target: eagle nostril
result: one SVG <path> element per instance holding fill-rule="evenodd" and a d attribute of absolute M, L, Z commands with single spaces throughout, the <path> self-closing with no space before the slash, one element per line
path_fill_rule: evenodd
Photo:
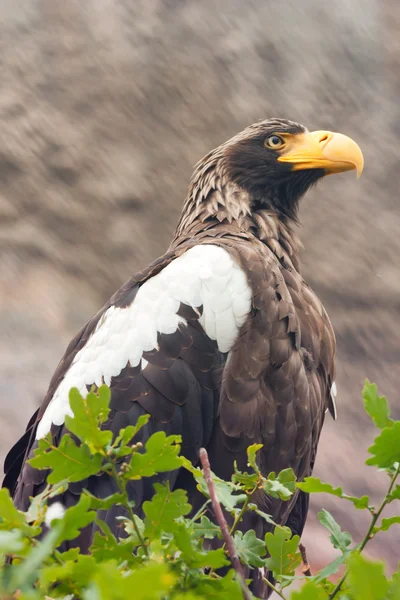
<path fill-rule="evenodd" d="M 319 142 L 322 143 L 328 141 L 329 137 L 329 136 L 327 133 L 325 134 L 320 138 Z"/>

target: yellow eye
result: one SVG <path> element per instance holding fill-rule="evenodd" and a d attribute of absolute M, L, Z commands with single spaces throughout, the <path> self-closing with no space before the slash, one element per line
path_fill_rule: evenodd
<path fill-rule="evenodd" d="M 276 135 L 271 135 L 266 138 L 266 139 L 264 143 L 266 147 L 276 150 L 279 149 L 283 147 L 285 143 L 283 139 L 280 136 Z"/>

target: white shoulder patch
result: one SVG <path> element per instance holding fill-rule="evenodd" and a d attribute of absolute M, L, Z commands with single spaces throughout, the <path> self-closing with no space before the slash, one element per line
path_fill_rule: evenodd
<path fill-rule="evenodd" d="M 209 337 L 216 341 L 221 352 L 229 351 L 251 308 L 252 293 L 245 274 L 241 268 L 222 247 L 214 245 L 199 245 L 192 248 L 169 264 L 158 274 L 145 282 L 139 289 L 133 303 L 125 308 L 111 306 L 104 314 L 85 346 L 79 351 L 56 391 L 38 426 L 36 438 L 41 438 L 49 432 L 52 423 L 59 425 L 63 424 L 66 414 L 71 414 L 68 397 L 71 387 L 77 387 L 83 396 L 88 392 L 86 386 L 94 383 L 99 386 L 104 382 L 109 385 L 112 377 L 117 376 L 129 361 L 133 367 L 141 363 L 143 369 L 147 363 L 142 357 L 143 353 L 157 348 L 157 333 L 173 334 L 180 324 L 186 325 L 186 320 L 176 314 L 181 302 L 194 308 L 204 307 L 199 321 Z"/>

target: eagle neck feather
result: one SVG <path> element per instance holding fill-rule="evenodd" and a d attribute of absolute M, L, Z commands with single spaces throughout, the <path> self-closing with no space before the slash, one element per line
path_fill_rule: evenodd
<path fill-rule="evenodd" d="M 229 179 L 223 169 L 207 169 L 207 163 L 200 172 L 202 176 L 194 176 L 183 209 L 181 217 L 171 243 L 171 249 L 186 242 L 207 231 L 210 236 L 240 236 L 243 240 L 243 234 L 247 235 L 250 241 L 259 241 L 269 247 L 283 265 L 299 271 L 298 252 L 302 245 L 294 232 L 297 221 L 286 216 L 280 215 L 272 209 L 266 208 L 254 209 L 250 194 L 244 189 Z"/>

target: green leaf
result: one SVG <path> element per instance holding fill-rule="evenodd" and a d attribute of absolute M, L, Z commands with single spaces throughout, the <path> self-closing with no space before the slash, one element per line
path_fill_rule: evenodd
<path fill-rule="evenodd" d="M 365 495 L 361 497 L 357 498 L 359 497 L 348 496 L 344 494 L 342 497 L 352 502 L 355 507 L 355 508 L 363 510 L 363 509 L 368 508 L 369 504 L 369 497 Z"/>
<path fill-rule="evenodd" d="M 145 526 L 145 536 L 152 539 L 158 536 L 163 532 L 168 532 L 176 519 L 189 513 L 192 507 L 187 502 L 187 493 L 183 490 L 178 489 L 173 491 L 170 490 L 169 485 L 153 484 L 156 492 L 151 501 L 144 502 L 143 506 L 143 510 L 146 516 L 144 520 Z"/>
<path fill-rule="evenodd" d="M 198 594 L 202 600 L 219 600 L 223 599 L 236 600 L 243 600 L 243 595 L 239 583 L 234 577 L 234 572 L 232 568 L 225 577 L 218 579 L 212 579 L 208 577 L 204 577 L 196 582 L 196 594 Z"/>
<path fill-rule="evenodd" d="M 391 427 L 387 427 L 382 430 L 379 436 L 375 438 L 374 443 L 368 450 L 373 456 L 366 461 L 366 464 L 371 465 L 375 465 L 381 468 L 386 468 L 393 467 L 394 463 L 400 462 L 400 421 L 395 421 Z"/>
<path fill-rule="evenodd" d="M 306 477 L 303 482 L 296 483 L 297 488 L 307 493 L 327 493 L 331 495 L 351 501 L 356 508 L 361 509 L 367 508 L 369 504 L 369 500 L 368 496 L 356 497 L 346 495 L 341 487 L 334 488 L 331 484 L 322 482 L 319 478 L 313 477 Z"/>
<path fill-rule="evenodd" d="M 36 521 L 39 520 L 40 522 L 44 519 L 46 511 L 48 500 L 56 496 L 61 494 L 66 491 L 68 487 L 68 483 L 65 479 L 53 486 L 47 485 L 45 489 L 39 494 L 32 498 L 31 503 L 26 514 L 26 518 L 28 522 Z"/>
<path fill-rule="evenodd" d="M 253 491 L 256 487 L 260 479 L 260 475 L 256 473 L 242 472 L 238 470 L 236 460 L 234 463 L 234 473 L 232 477 L 233 482 L 240 485 L 243 491 L 248 492 Z"/>
<path fill-rule="evenodd" d="M 87 446 L 83 445 L 77 446 L 75 442 L 68 433 L 61 438 L 60 446 L 54 446 L 47 437 L 39 440 L 39 446 L 35 451 L 35 456 L 28 461 L 34 468 L 41 469 L 50 469 L 52 470 L 47 479 L 48 483 L 52 484 L 56 484 L 64 480 L 71 482 L 76 482 L 84 479 L 99 472 L 102 464 L 102 458 L 100 454 L 92 456 Z"/>
<path fill-rule="evenodd" d="M 318 517 L 322 525 L 326 527 L 331 534 L 330 539 L 334 547 L 345 553 L 352 540 L 351 535 L 347 532 L 342 532 L 340 527 L 331 514 L 324 509 L 319 513 L 318 512 Z"/>
<path fill-rule="evenodd" d="M 248 509 L 251 510 L 255 510 L 256 513 L 260 516 L 268 523 L 275 526 L 277 525 L 275 521 L 273 520 L 272 516 L 260 510 L 253 504 L 248 504 Z"/>
<path fill-rule="evenodd" d="M 42 590 L 45 591 L 50 586 L 56 584 L 58 589 L 63 595 L 75 592 L 74 597 L 78 588 L 82 589 L 88 585 L 96 568 L 96 562 L 94 556 L 84 555 L 77 555 L 74 560 L 67 560 L 66 553 L 61 554 L 62 560 L 62 564 L 55 563 L 50 566 L 43 568 L 40 573 L 40 582 Z"/>
<path fill-rule="evenodd" d="M 71 507 L 66 511 L 62 520 L 63 527 L 58 540 L 58 545 L 63 541 L 69 541 L 75 539 L 79 534 L 81 529 L 82 529 L 94 521 L 97 515 L 95 511 L 89 510 L 91 505 L 91 498 L 87 495 L 81 495 L 77 504 Z"/>
<path fill-rule="evenodd" d="M 130 455 L 138 449 L 133 447 L 133 439 L 136 435 L 149 420 L 151 415 L 146 414 L 140 416 L 135 426 L 131 425 L 125 428 L 120 430 L 119 434 L 114 441 L 113 445 L 114 451 L 114 456 L 118 458 L 121 457 Z M 141 442 L 139 446 L 142 446 Z"/>
<path fill-rule="evenodd" d="M 65 421 L 67 428 L 89 447 L 93 454 L 99 452 L 105 454 L 107 446 L 110 444 L 112 437 L 112 431 L 102 431 L 99 426 L 107 420 L 109 412 L 109 404 L 111 393 L 109 388 L 104 385 L 97 389 L 97 393 L 89 392 L 84 399 L 77 389 L 71 388 L 69 395 L 70 406 L 74 414 L 74 418 L 66 414 Z"/>
<path fill-rule="evenodd" d="M 90 551 L 97 562 L 109 561 L 114 559 L 120 561 L 131 561 L 133 556 L 133 550 L 137 545 L 132 538 L 124 539 L 118 541 L 112 532 L 108 524 L 98 519 L 97 523 L 102 532 L 96 531 L 94 536 L 92 545 Z"/>
<path fill-rule="evenodd" d="M 348 581 L 352 597 L 356 600 L 385 600 L 388 589 L 388 583 L 384 573 L 384 564 L 380 562 L 374 562 L 367 559 L 362 555 L 358 553 L 353 553 L 348 560 Z"/>
<path fill-rule="evenodd" d="M 400 516 L 392 516 L 394 517 L 387 518 L 383 518 L 380 526 L 374 528 L 373 533 L 375 533 L 381 531 L 387 531 L 392 525 L 396 524 L 400 524 Z"/>
<path fill-rule="evenodd" d="M 124 499 L 124 495 L 120 493 L 115 493 L 106 497 L 103 499 L 96 497 L 86 490 L 83 493 L 84 495 L 89 497 L 91 501 L 90 507 L 95 510 L 107 510 L 111 508 L 116 505 L 123 503 Z"/>
<path fill-rule="evenodd" d="M 165 432 L 160 431 L 153 434 L 146 443 L 145 448 L 145 453 L 135 452 L 132 456 L 130 463 L 123 476 L 126 479 L 139 479 L 143 477 L 149 477 L 158 473 L 175 470 L 182 466 L 182 459 L 179 455 L 181 437 L 174 435 L 166 436 Z"/>
<path fill-rule="evenodd" d="M 382 429 L 390 425 L 392 421 L 390 418 L 390 412 L 387 400 L 385 396 L 379 396 L 378 393 L 377 384 L 371 383 L 366 379 L 362 393 L 365 410 L 373 420 L 375 424 L 378 428 Z"/>
<path fill-rule="evenodd" d="M 22 588 L 26 588 L 27 585 L 35 580 L 37 576 L 37 571 L 45 559 L 50 555 L 57 545 L 57 541 L 63 526 L 61 521 L 56 524 L 32 550 L 23 562 L 17 565 L 12 565 L 11 570 L 9 589 L 13 592 Z"/>
<path fill-rule="evenodd" d="M 130 541 L 135 545 L 133 546 L 139 546 L 141 542 L 140 541 L 136 530 L 132 521 L 127 519 L 123 521 L 125 530 L 129 536 Z M 135 524 L 140 534 L 143 539 L 145 526 L 143 521 L 138 515 L 134 515 Z"/>
<path fill-rule="evenodd" d="M 24 544 L 23 539 L 23 535 L 21 530 L 16 529 L 11 531 L 0 531 L 0 555 L 4 555 L 6 553 L 13 554 L 19 551 L 23 548 Z"/>
<path fill-rule="evenodd" d="M 400 600 L 400 572 L 398 571 L 393 574 L 392 580 L 390 581 L 387 596 L 387 600 Z"/>
<path fill-rule="evenodd" d="M 227 558 L 225 551 L 221 548 L 214 550 L 205 551 L 198 547 L 198 543 L 193 537 L 191 532 L 184 523 L 175 523 L 173 534 L 175 543 L 180 552 L 185 564 L 192 568 L 208 568 L 217 569 L 230 564 L 230 562 Z"/>
<path fill-rule="evenodd" d="M 299 591 L 293 591 L 291 598 L 293 600 L 328 600 L 328 594 L 319 586 L 315 582 L 311 580 L 306 582 Z"/>
<path fill-rule="evenodd" d="M 242 504 L 247 498 L 246 494 L 241 494 L 237 493 L 242 488 L 234 483 L 224 481 L 211 472 L 212 478 L 218 499 L 223 506 L 230 512 L 239 504 Z M 182 466 L 191 472 L 198 484 L 197 489 L 203 493 L 208 498 L 210 497 L 207 485 L 205 481 L 203 471 L 199 468 L 193 466 L 191 462 L 184 458 L 182 460 Z"/>
<path fill-rule="evenodd" d="M 244 534 L 240 531 L 236 531 L 234 535 L 234 542 L 239 557 L 243 564 L 250 565 L 254 567 L 262 567 L 266 561 L 261 557 L 264 557 L 266 553 L 265 545 L 263 541 L 257 538 L 254 530 L 249 530 Z"/>
<path fill-rule="evenodd" d="M 392 500 L 399 499 L 400 499 L 400 485 L 396 485 L 388 497 L 390 503 Z"/>
<path fill-rule="evenodd" d="M 205 552 L 198 552 L 191 562 L 187 558 L 185 554 L 184 558 L 185 562 L 187 561 L 192 568 L 203 569 L 203 568 L 218 569 L 230 565 L 230 562 L 227 557 L 223 548 L 220 548 L 212 550 L 208 550 Z"/>
<path fill-rule="evenodd" d="M 98 566 L 94 575 L 92 586 L 83 594 L 83 600 L 121 600 L 134 597 L 135 600 L 159 600 L 167 594 L 172 588 L 176 580 L 176 576 L 170 572 L 166 564 L 160 563 L 156 561 L 147 563 L 147 565 L 135 570 L 128 575 L 118 568 L 116 561 L 102 563 Z"/>
<path fill-rule="evenodd" d="M 247 450 L 248 465 L 253 468 L 255 472 L 259 474 L 260 473 L 259 468 L 256 462 L 257 453 L 263 446 L 263 444 L 253 444 L 248 447 Z"/>
<path fill-rule="evenodd" d="M 0 530 L 10 530 L 19 529 L 27 535 L 34 535 L 38 533 L 35 529 L 28 525 L 25 514 L 16 508 L 10 496 L 8 489 L 2 488 L 0 491 Z"/>
<path fill-rule="evenodd" d="M 294 472 L 291 468 L 287 468 L 279 473 L 278 477 L 276 477 L 275 473 L 270 473 L 267 480 L 264 481 L 263 489 L 268 494 L 275 498 L 279 498 L 283 500 L 287 500 L 291 498 L 295 489 L 296 479 Z"/>
<path fill-rule="evenodd" d="M 337 557 L 330 563 L 320 571 L 318 573 L 314 578 L 316 582 L 319 582 L 326 578 L 327 578 L 336 573 L 344 562 L 349 553 L 347 552 L 342 554 Z"/>
<path fill-rule="evenodd" d="M 212 539 L 216 537 L 221 537 L 221 532 L 220 527 L 211 521 L 208 517 L 203 515 L 201 518 L 200 522 L 194 523 L 194 530 L 192 535 L 195 539 L 201 537 L 205 539 Z"/>
<path fill-rule="evenodd" d="M 297 567 L 301 562 L 301 556 L 298 551 L 298 547 L 300 539 L 298 535 L 291 537 L 291 530 L 287 527 L 275 527 L 274 533 L 268 532 L 265 536 L 265 543 L 270 556 L 265 562 L 265 564 L 269 570 L 273 571 L 274 575 L 277 579 L 282 575 L 293 575 Z"/>
<path fill-rule="evenodd" d="M 296 487 L 303 491 L 307 493 L 327 493 L 338 497 L 342 497 L 343 491 L 341 487 L 333 488 L 334 487 L 330 484 L 322 482 L 319 478 L 315 477 L 306 477 L 303 482 L 296 483 Z"/>

